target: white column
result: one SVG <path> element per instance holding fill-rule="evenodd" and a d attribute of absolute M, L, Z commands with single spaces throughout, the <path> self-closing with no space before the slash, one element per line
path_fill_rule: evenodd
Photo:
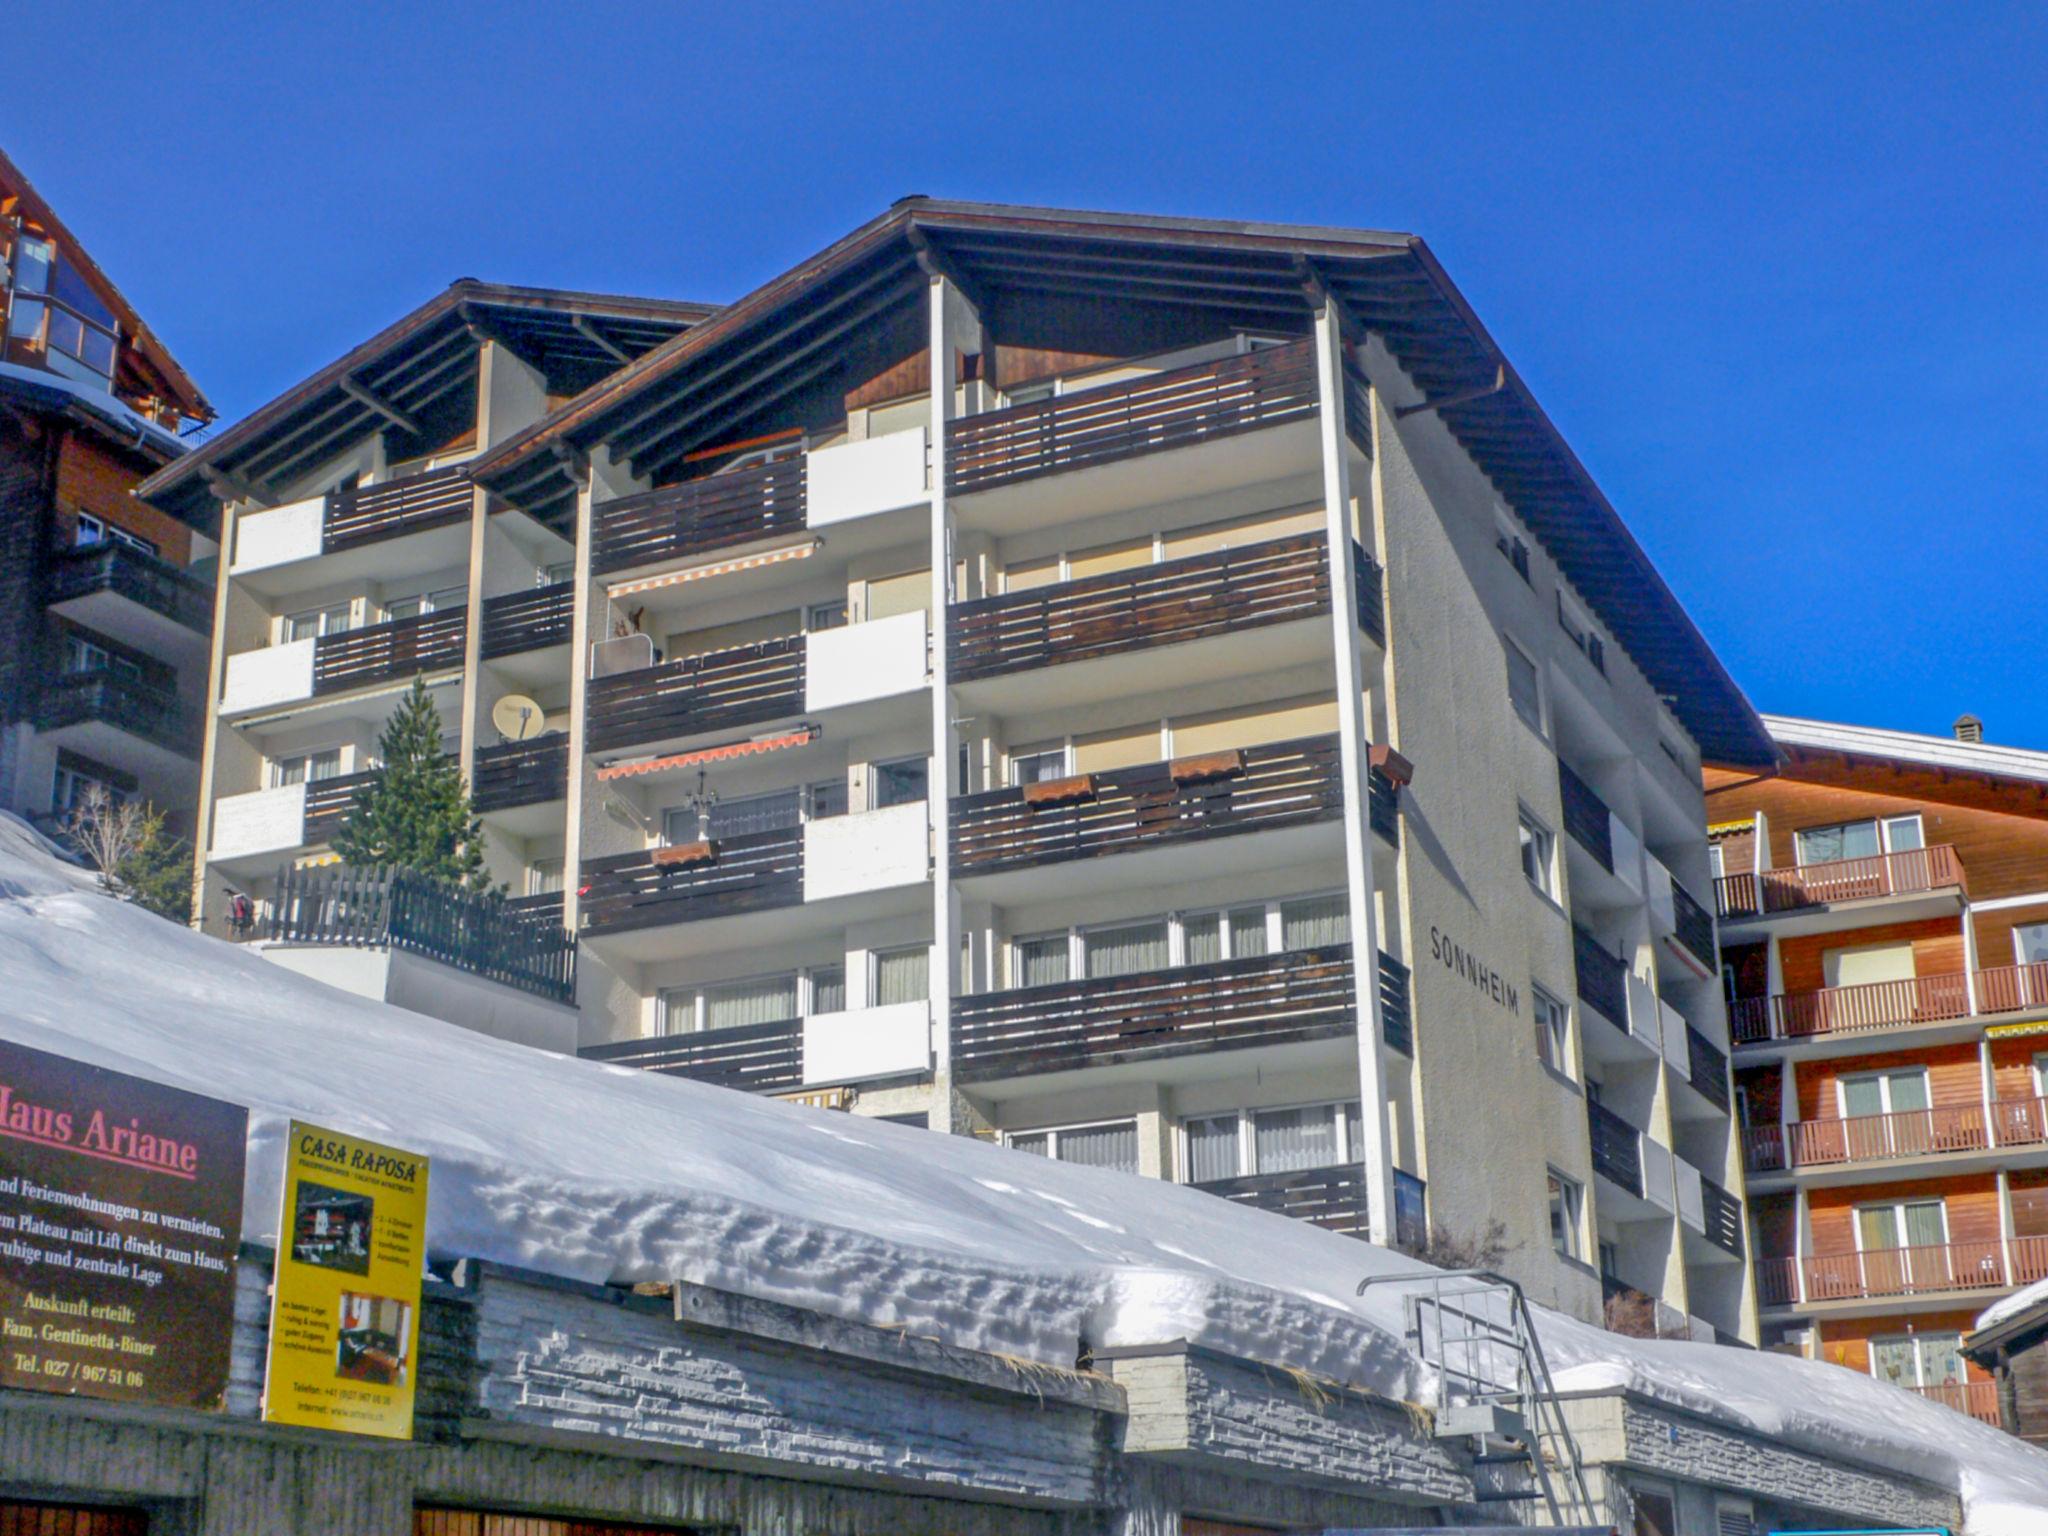
<path fill-rule="evenodd" d="M 1960 919 L 1964 956 L 1966 997 L 1971 1017 L 1976 1017 L 1980 1012 L 1977 976 L 1979 961 L 1972 908 L 1966 900 Z"/>
<path fill-rule="evenodd" d="M 1798 1302 L 1804 1306 L 1808 1298 L 1808 1279 L 1805 1267 L 1809 1257 L 1809 1210 L 1807 1190 L 1802 1186 L 1795 1191 L 1795 1280 L 1794 1293 Z"/>
<path fill-rule="evenodd" d="M 221 730 L 219 710 L 224 684 L 232 558 L 243 504 L 223 502 L 220 552 L 217 560 L 204 699 L 205 721 L 200 763 L 199 796 L 194 823 L 191 925 L 203 931 L 209 914 L 205 903 L 210 888 L 208 852 L 211 842 L 211 825 L 216 797 L 217 741 Z"/>
<path fill-rule="evenodd" d="M 2008 1287 L 2020 1284 L 2019 1273 L 2015 1264 L 2013 1223 L 2010 1205 L 2010 1191 L 2008 1170 L 2002 1166 L 1997 1169 L 1997 1198 L 2001 1237 L 2001 1249 L 2005 1280 Z"/>
<path fill-rule="evenodd" d="M 1370 1240 L 1385 1247 L 1394 1241 L 1392 1132 L 1388 1120 L 1377 959 L 1379 950 L 1368 812 L 1369 762 L 1357 625 L 1356 569 L 1353 558 L 1352 498 L 1346 438 L 1342 335 L 1335 302 L 1326 300 L 1316 319 L 1319 432 L 1326 519 L 1341 770 L 1344 793 L 1342 828 L 1353 961 L 1363 1145 L 1356 1150 L 1365 1186 Z"/>

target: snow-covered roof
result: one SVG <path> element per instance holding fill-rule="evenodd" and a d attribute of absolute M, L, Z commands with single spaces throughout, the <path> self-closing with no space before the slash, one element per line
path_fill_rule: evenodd
<path fill-rule="evenodd" d="M 2048 752 L 1885 729 L 1765 714 L 1761 717 L 1772 738 L 1781 745 L 1903 761 L 2048 784 Z"/>
<path fill-rule="evenodd" d="M 988 1144 L 527 1049 L 340 992 L 108 898 L 14 817 L 0 816 L 0 1037 L 246 1105 L 252 1110 L 244 1236 L 274 1243 L 285 1123 L 294 1116 L 430 1155 L 429 1247 L 590 1281 L 687 1281 L 1067 1367 L 1081 1349 L 1186 1342 L 1322 1374 L 1402 1400 L 1420 1397 L 1428 1373 L 1406 1348 L 1399 1286 L 1352 1294 L 1365 1274 L 1428 1274 L 1427 1267 L 1385 1250 L 1175 1185 L 1055 1162 Z M 1773 1439 L 1960 1488 L 1972 1536 L 2037 1536 L 2048 1499 L 2048 1456 L 1954 1412 L 1837 1366 L 1708 1345 L 1630 1340 L 1545 1312 L 1540 1331 L 1561 1391 L 1624 1390 Z"/>
<path fill-rule="evenodd" d="M 1974 1331 L 1980 1333 L 2012 1320 L 2048 1302 L 2048 1280 L 2042 1280 L 1994 1303 L 1976 1317 Z"/>

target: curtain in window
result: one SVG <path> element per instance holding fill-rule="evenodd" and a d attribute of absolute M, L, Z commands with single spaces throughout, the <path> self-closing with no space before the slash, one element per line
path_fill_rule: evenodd
<path fill-rule="evenodd" d="M 1917 850 L 1923 847 L 1923 830 L 1921 818 L 1917 815 L 1887 819 L 1884 829 L 1884 839 L 1887 850 L 1891 852 L 1900 852 Z"/>
<path fill-rule="evenodd" d="M 1236 1116 L 1224 1116 L 1189 1121 L 1186 1127 L 1189 1181 L 1198 1183 L 1235 1177 L 1239 1174 L 1239 1128 Z"/>
<path fill-rule="evenodd" d="M 1344 1155 L 1349 1162 L 1361 1162 L 1363 1157 L 1363 1131 L 1361 1105 L 1357 1102 L 1350 1102 L 1342 1107 L 1346 1135 Z"/>
<path fill-rule="evenodd" d="M 798 1017 L 795 974 L 785 974 L 705 989 L 705 1014 L 707 1029 L 720 1029 L 788 1020 Z"/>
<path fill-rule="evenodd" d="M 1015 984 L 1021 987 L 1032 987 L 1062 983 L 1069 979 L 1069 943 L 1065 934 L 1020 940 L 1015 945 L 1017 976 Z"/>
<path fill-rule="evenodd" d="M 1289 951 L 1338 945 L 1349 942 L 1348 899 L 1339 895 L 1284 903 L 1281 909 L 1283 947 Z"/>
<path fill-rule="evenodd" d="M 1264 907 L 1251 907 L 1233 910 L 1229 915 L 1232 958 L 1243 958 L 1264 955 L 1268 952 L 1266 919 Z"/>
<path fill-rule="evenodd" d="M 927 945 L 879 952 L 875 956 L 876 974 L 876 1001 L 881 1006 L 927 1000 L 929 993 L 929 953 Z"/>
<path fill-rule="evenodd" d="M 845 972 L 843 965 L 818 966 L 811 971 L 812 1012 L 816 1014 L 837 1013 L 845 1010 L 847 1006 Z"/>
<path fill-rule="evenodd" d="M 666 1034 L 692 1032 L 696 1031 L 696 994 L 694 989 L 666 989 L 659 994 L 660 1030 Z"/>
<path fill-rule="evenodd" d="M 1164 968 L 1168 963 L 1167 925 L 1164 918 L 1151 922 L 1090 931 L 1083 936 L 1086 975 L 1091 978 L 1115 977 Z"/>
<path fill-rule="evenodd" d="M 1257 1171 L 1263 1174 L 1334 1166 L 1338 1161 L 1335 1116 L 1328 1106 L 1260 1112 L 1254 1117 L 1254 1140 Z"/>
<path fill-rule="evenodd" d="M 1881 1081 L 1877 1076 L 1842 1079 L 1842 1097 L 1845 1116 L 1851 1118 L 1879 1115 L 1883 1112 Z"/>
<path fill-rule="evenodd" d="M 1213 913 L 1185 917 L 1182 923 L 1186 964 L 1202 965 L 1220 961 L 1223 957 L 1221 915 Z"/>
<path fill-rule="evenodd" d="M 721 802 L 713 806 L 710 813 L 711 836 L 715 840 L 755 833 L 793 828 L 800 823 L 800 792 L 793 789 L 775 794 Z M 694 814 L 677 818 L 688 828 L 689 840 L 694 840 Z"/>
<path fill-rule="evenodd" d="M 1059 1160 L 1088 1166 L 1114 1169 L 1135 1174 L 1138 1168 L 1136 1124 L 1133 1120 L 1104 1125 L 1064 1130 L 1059 1133 L 1057 1155 Z"/>
<path fill-rule="evenodd" d="M 1925 1110 L 1930 1107 L 1928 1077 L 1922 1068 L 1888 1074 L 1889 1108 L 1891 1112 Z"/>
<path fill-rule="evenodd" d="M 1940 1245 L 1947 1241 L 1942 1201 L 1934 1200 L 1910 1202 L 1905 1207 L 1905 1232 L 1908 1245 L 1916 1247 Z"/>
<path fill-rule="evenodd" d="M 1047 1132 L 1016 1134 L 1010 1138 L 1009 1144 L 1012 1149 L 1040 1156 L 1049 1156 L 1049 1137 Z"/>
<path fill-rule="evenodd" d="M 1876 856 L 1880 850 L 1878 828 L 1874 820 L 1834 826 L 1802 829 L 1795 834 L 1799 864 L 1803 865 L 1834 862 Z"/>

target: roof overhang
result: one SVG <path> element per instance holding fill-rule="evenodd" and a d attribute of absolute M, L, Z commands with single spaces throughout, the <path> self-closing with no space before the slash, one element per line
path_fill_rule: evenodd
<path fill-rule="evenodd" d="M 2048 752 L 1871 727 L 1818 721 L 1767 714 L 1762 721 L 1778 744 L 1794 750 L 1861 758 L 1890 763 L 1909 763 L 1930 768 L 2048 786 Z"/>
<path fill-rule="evenodd" d="M 731 437 L 732 408 L 787 396 L 824 367 L 833 344 L 869 320 L 917 303 L 933 271 L 952 276 L 1002 339 L 1005 314 L 1056 297 L 1204 316 L 1220 326 L 1304 333 L 1326 293 L 1353 334 L 1375 333 L 1428 401 L 1447 401 L 1435 413 L 1555 559 L 1711 761 L 1765 768 L 1777 757 L 1763 724 L 1630 532 L 1420 238 L 1398 233 L 1023 208 L 911 198 L 606 379 L 534 427 L 482 455 L 471 468 L 493 492 L 539 516 L 558 517 L 575 493 L 555 444 L 588 452 L 600 446 L 659 484 L 693 450 Z"/>

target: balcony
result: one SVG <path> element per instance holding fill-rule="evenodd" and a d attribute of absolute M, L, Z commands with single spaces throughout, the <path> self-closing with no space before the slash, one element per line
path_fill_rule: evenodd
<path fill-rule="evenodd" d="M 1400 784 L 1376 767 L 1369 770 L 1368 799 L 1368 824 L 1371 831 L 1396 851 L 1400 846 L 1400 819 L 1399 808 Z"/>
<path fill-rule="evenodd" d="M 99 761 L 131 771 L 149 766 L 131 761 L 136 756 L 111 738 L 117 734 L 184 759 L 198 757 L 203 723 L 170 686 L 120 670 L 110 668 L 59 675 L 44 681 L 33 719 L 38 732 L 76 737 L 79 750 Z"/>
<path fill-rule="evenodd" d="M 2048 1144 L 2048 1100 L 2027 1099 L 1993 1102 L 1988 1119 L 1983 1104 L 1959 1104 L 1873 1115 L 1760 1125 L 1744 1130 L 1748 1170 L 1759 1174 L 1792 1172 L 1856 1163 L 1924 1159 Z"/>
<path fill-rule="evenodd" d="M 1635 1197 L 1644 1198 L 1646 1193 L 1641 1133 L 1620 1116 L 1601 1104 L 1589 1100 L 1587 1104 L 1592 1162 L 1595 1172 Z"/>
<path fill-rule="evenodd" d="M 597 504 L 593 511 L 592 571 L 600 575 L 672 561 L 688 560 L 709 552 L 798 532 L 806 527 L 806 460 L 801 456 L 703 478 Z"/>
<path fill-rule="evenodd" d="M 2002 1244 L 1995 1240 L 1881 1249 L 1806 1258 L 1759 1258 L 1756 1265 L 1759 1304 L 1767 1308 L 2005 1290 L 2010 1283 Z M 2027 1239 L 2013 1244 L 2017 1261 Z"/>
<path fill-rule="evenodd" d="M 473 488 L 466 466 L 456 466 L 322 495 L 242 515 L 233 526 L 230 571 L 247 590 L 273 598 L 343 582 L 366 580 L 396 571 L 427 571 L 466 563 Z M 403 538 L 402 550 L 382 547 Z"/>
<path fill-rule="evenodd" d="M 560 800 L 566 797 L 569 759 L 569 737 L 564 733 L 554 732 L 536 738 L 477 748 L 474 755 L 471 790 L 472 806 L 479 813 L 489 814 Z"/>
<path fill-rule="evenodd" d="M 791 1019 L 698 1032 L 679 1033 L 582 1047 L 577 1054 L 581 1057 L 751 1092 L 769 1092 L 800 1088 L 803 1083 L 803 1027 L 801 1019 Z"/>
<path fill-rule="evenodd" d="M 1743 1207 L 1729 1191 L 1701 1175 L 1703 1229 L 1707 1239 L 1739 1261 L 1745 1253 Z"/>
<path fill-rule="evenodd" d="M 185 654 L 196 660 L 203 658 L 213 622 L 213 586 L 158 558 L 116 542 L 64 553 L 53 561 L 48 588 L 49 610 L 64 619 L 157 656 Z"/>
<path fill-rule="evenodd" d="M 1379 953 L 1378 978 L 1382 1039 L 1387 1046 L 1413 1059 L 1414 1054 L 1414 1033 L 1411 972 L 1405 964 L 1383 951 Z"/>
<path fill-rule="evenodd" d="M 656 848 L 588 860 L 582 864 L 579 909 L 582 932 L 593 937 L 799 904 L 803 899 L 804 828 L 792 826 L 723 838 L 715 843 Z"/>
<path fill-rule="evenodd" d="M 952 1015 L 954 1075 L 960 1082 L 979 1082 L 1128 1064 L 1220 1050 L 1302 1043 L 1350 1034 L 1356 1026 L 1351 947 L 1341 945 L 1132 974 L 983 993 L 954 999 Z"/>
<path fill-rule="evenodd" d="M 481 608 L 480 657 L 488 661 L 571 642 L 575 599 L 575 582 L 567 581 L 484 599 Z"/>
<path fill-rule="evenodd" d="M 1558 765 L 1559 783 L 1565 831 L 1607 872 L 1616 873 L 1612 811 L 1581 777 L 1560 758 Z"/>
<path fill-rule="evenodd" d="M 953 871 L 961 877 L 990 875 L 1324 822 L 1342 815 L 1343 792 L 1336 736 L 1322 735 L 1082 776 L 1055 783 L 1000 789 L 955 799 L 950 830 Z"/>
<path fill-rule="evenodd" d="M 352 807 L 360 791 L 375 777 L 373 770 L 329 777 L 218 798 L 213 809 L 208 857 L 211 862 L 224 863 L 282 854 L 331 840 Z"/>
<path fill-rule="evenodd" d="M 663 740 L 746 727 L 801 713 L 805 702 L 805 635 L 792 635 L 711 652 L 590 680 L 586 695 L 586 751 L 597 752 L 646 745 Z"/>
<path fill-rule="evenodd" d="M 1702 974 L 1711 975 L 1718 967 L 1718 951 L 1713 917 L 1675 878 L 1669 884 L 1673 913 L 1673 927 L 1676 938 L 1699 964 Z"/>
<path fill-rule="evenodd" d="M 1629 1022 L 1628 984 L 1631 974 L 1624 960 L 1607 952 L 1598 939 L 1585 929 L 1573 924 L 1573 943 L 1576 989 L 1581 1001 L 1592 1007 L 1616 1027 L 1627 1033 Z"/>
<path fill-rule="evenodd" d="M 1242 1204 L 1307 1222 L 1332 1231 L 1363 1239 L 1370 1235 L 1369 1212 L 1364 1175 L 1358 1163 L 1330 1167 L 1253 1175 L 1196 1183 L 1190 1187 Z"/>
<path fill-rule="evenodd" d="M 2002 1427 L 1996 1380 L 1985 1379 L 1922 1385 L 1908 1385 L 1906 1390 L 1967 1415 L 1994 1428 Z"/>
<path fill-rule="evenodd" d="M 467 624 L 467 611 L 455 610 L 404 618 L 319 637 L 313 644 L 311 690 L 314 696 L 328 695 L 379 684 L 407 680 L 418 675 L 463 666 Z"/>
<path fill-rule="evenodd" d="M 1926 848 L 1833 862 L 1725 875 L 1716 880 L 1716 897 L 1720 915 L 1727 921 L 1794 913 L 1830 906 L 1951 891 L 1959 896 L 1967 890 L 1963 869 L 1953 845 L 1937 845 Z"/>
<path fill-rule="evenodd" d="M 1201 444 L 1291 422 L 1312 420 L 1318 411 L 1313 342 L 1301 341 L 965 418 L 952 424 L 948 445 L 948 486 L 963 495 Z"/>
<path fill-rule="evenodd" d="M 323 554 L 331 554 L 468 519 L 474 501 L 468 469 L 459 466 L 331 493 L 325 499 L 322 529 Z"/>
<path fill-rule="evenodd" d="M 1686 1077 L 1695 1091 L 1725 1114 L 1731 1107 L 1728 1056 L 1696 1029 L 1688 1025 L 1684 1030 L 1687 1059 Z"/>
<path fill-rule="evenodd" d="M 1731 1038 L 1738 1047 L 1772 1041 L 1798 1041 L 1821 1036 L 1862 1033 L 1962 1020 L 1972 1016 L 1969 979 L 1963 973 L 1946 973 L 1759 997 L 1734 999 L 1730 1012 Z M 2048 984 L 2048 966 L 2033 967 L 2045 973 L 2039 980 Z M 2014 985 L 2015 1006 L 2020 988 Z"/>

